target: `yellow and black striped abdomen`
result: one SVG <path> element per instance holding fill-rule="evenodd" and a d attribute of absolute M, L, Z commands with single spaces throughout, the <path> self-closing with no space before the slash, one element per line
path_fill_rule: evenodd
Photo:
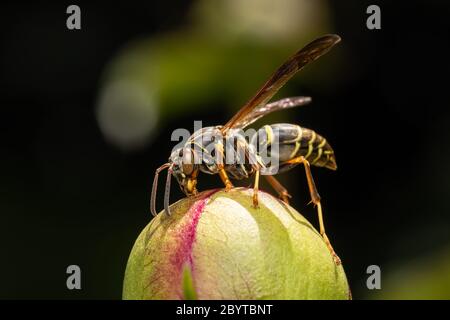
<path fill-rule="evenodd" d="M 286 171 L 294 165 L 283 165 L 283 163 L 296 157 L 303 156 L 311 165 L 328 168 L 334 170 L 336 169 L 335 155 L 333 150 L 325 138 L 310 129 L 301 127 L 293 124 L 282 123 L 278 124 L 266 125 L 258 131 L 258 150 L 262 150 L 265 146 L 269 146 L 270 152 L 277 152 L 280 165 L 280 172 Z M 270 148 L 270 147 L 277 143 L 279 148 Z"/>
<path fill-rule="evenodd" d="M 299 143 L 299 149 L 296 156 L 304 156 L 306 160 L 308 160 L 310 164 L 315 166 L 324 167 L 334 170 L 337 168 L 335 158 L 334 152 L 330 145 L 324 137 L 318 134 L 314 131 L 310 129 L 298 127 L 302 130 L 302 138 Z"/>

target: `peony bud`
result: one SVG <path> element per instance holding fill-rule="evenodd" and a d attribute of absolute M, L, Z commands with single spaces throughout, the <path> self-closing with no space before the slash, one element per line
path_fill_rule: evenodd
<path fill-rule="evenodd" d="M 161 213 L 148 224 L 137 239 L 130 255 L 125 275 L 123 294 L 123 299 L 349 299 L 350 291 L 342 265 L 337 266 L 325 243 L 320 235 L 305 218 L 294 209 L 276 198 L 264 192 L 259 191 L 259 208 L 255 209 L 252 205 L 252 189 L 235 188 L 229 191 L 217 190 L 201 192 L 198 196 L 182 199 L 171 206 L 171 216 Z"/>

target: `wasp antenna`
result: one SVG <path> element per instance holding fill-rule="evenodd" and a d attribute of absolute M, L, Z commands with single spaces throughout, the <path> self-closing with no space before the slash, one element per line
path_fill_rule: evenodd
<path fill-rule="evenodd" d="M 169 217 L 171 214 L 169 207 L 170 193 L 170 188 L 172 172 L 172 167 L 170 166 L 168 170 L 166 181 L 165 189 L 164 202 L 164 208 L 165 212 Z"/>
<path fill-rule="evenodd" d="M 160 172 L 165 169 L 169 167 L 170 165 L 171 164 L 167 163 L 165 164 L 164 164 L 156 170 L 153 182 L 151 194 L 150 207 L 151 212 L 153 216 L 156 216 L 157 215 L 156 208 L 156 201 L 157 191 L 158 177 Z"/>

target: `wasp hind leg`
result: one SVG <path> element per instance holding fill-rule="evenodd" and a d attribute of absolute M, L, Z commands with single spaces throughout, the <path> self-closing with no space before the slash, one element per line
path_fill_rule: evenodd
<path fill-rule="evenodd" d="M 259 208 L 258 194 L 259 186 L 259 182 L 260 172 L 259 167 L 255 172 L 255 179 L 253 191 L 253 197 L 252 199 L 254 208 Z"/>
<path fill-rule="evenodd" d="M 309 162 L 302 156 L 290 160 L 286 163 L 300 163 L 304 165 L 308 186 L 310 192 L 311 200 L 317 209 L 318 216 L 320 229 L 320 233 L 326 244 L 329 250 L 332 255 L 336 265 L 340 265 L 341 261 L 335 252 L 326 234 L 324 225 L 323 218 L 321 203 L 321 199 L 316 187 L 310 168 Z"/>
<path fill-rule="evenodd" d="M 289 204 L 289 198 L 291 198 L 291 196 L 288 192 L 288 191 L 275 177 L 268 175 L 264 175 L 264 176 L 267 181 L 278 194 L 282 201 L 283 200 L 285 203 Z"/>

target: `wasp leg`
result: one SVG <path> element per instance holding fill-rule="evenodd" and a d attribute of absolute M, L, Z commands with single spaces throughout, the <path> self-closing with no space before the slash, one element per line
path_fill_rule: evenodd
<path fill-rule="evenodd" d="M 341 261 L 335 252 L 325 232 L 325 227 L 324 227 L 322 211 L 321 203 L 321 199 L 316 187 L 314 180 L 311 173 L 310 166 L 309 162 L 302 156 L 290 160 L 286 163 L 300 163 L 304 165 L 308 186 L 310 193 L 311 199 L 313 203 L 317 208 L 319 222 L 320 228 L 320 233 L 324 240 L 327 246 L 335 261 L 336 265 L 340 265 Z"/>
<path fill-rule="evenodd" d="M 170 167 L 170 165 L 171 164 L 167 163 L 163 165 L 156 170 L 153 182 L 151 194 L 150 203 L 150 210 L 153 216 L 155 216 L 157 215 L 156 208 L 156 202 L 157 190 L 158 178 L 161 171 Z"/>
<path fill-rule="evenodd" d="M 260 171 L 258 168 L 255 173 L 255 180 L 253 192 L 253 207 L 255 208 L 259 208 L 258 197 L 259 183 Z"/>
<path fill-rule="evenodd" d="M 219 175 L 221 179 L 225 186 L 225 191 L 228 191 L 232 189 L 233 187 L 233 185 L 228 177 L 228 176 L 225 170 L 223 165 L 219 165 Z"/>
<path fill-rule="evenodd" d="M 197 178 L 199 173 L 199 169 L 196 169 L 192 174 L 190 180 L 190 182 L 192 190 L 192 195 L 195 196 L 198 194 L 198 191 L 196 187 L 197 185 Z"/>
<path fill-rule="evenodd" d="M 222 143 L 218 143 L 215 145 L 215 149 L 219 158 L 218 160 L 217 158 L 217 166 L 219 170 L 219 175 L 221 179 L 225 186 L 225 191 L 230 191 L 233 187 L 233 185 L 230 180 L 226 172 L 223 164 L 224 154 L 223 144 Z"/>
<path fill-rule="evenodd" d="M 291 198 L 291 196 L 288 192 L 288 191 L 275 177 L 268 175 L 264 175 L 264 176 L 267 181 L 278 194 L 281 199 L 286 203 L 289 204 L 289 198 Z"/>

